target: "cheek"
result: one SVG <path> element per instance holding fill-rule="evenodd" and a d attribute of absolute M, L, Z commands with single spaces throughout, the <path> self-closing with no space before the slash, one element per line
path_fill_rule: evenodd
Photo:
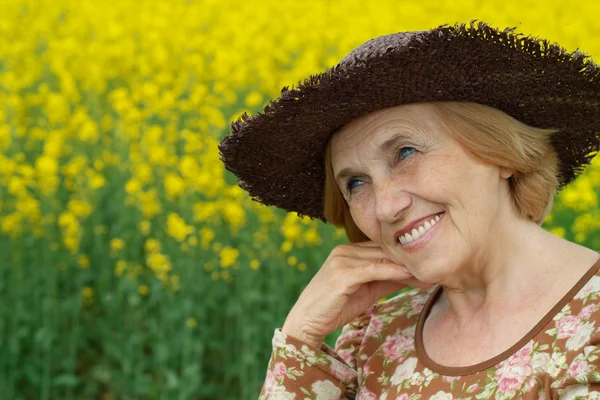
<path fill-rule="evenodd" d="M 350 213 L 353 220 L 357 227 L 366 235 L 373 241 L 379 241 L 380 237 L 380 234 L 376 217 L 375 215 L 372 215 L 367 206 L 363 204 L 359 206 L 357 205 L 350 206 Z"/>

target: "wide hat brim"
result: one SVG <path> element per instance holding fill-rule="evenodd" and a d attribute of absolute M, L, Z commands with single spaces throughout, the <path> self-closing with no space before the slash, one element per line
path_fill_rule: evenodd
<path fill-rule="evenodd" d="M 560 129 L 551 138 L 559 158 L 559 188 L 563 187 L 576 178 L 600 148 L 600 70 L 587 55 L 578 51 L 570 53 L 557 44 L 541 39 L 514 33 L 514 28 L 497 30 L 482 22 L 473 21 L 469 24 L 443 25 L 428 31 L 401 32 L 372 39 L 357 47 L 332 68 L 299 82 L 296 88 L 283 87 L 280 98 L 270 101 L 263 112 L 250 116 L 244 114 L 231 125 L 231 133 L 219 144 L 220 156 L 226 168 L 237 176 L 240 187 L 247 191 L 254 200 L 325 221 L 323 206 L 325 175 L 324 156 L 326 145 L 332 133 L 355 118 L 377 110 L 409 103 L 440 101 L 470 101 L 500 109 L 522 122 L 535 127 Z"/>

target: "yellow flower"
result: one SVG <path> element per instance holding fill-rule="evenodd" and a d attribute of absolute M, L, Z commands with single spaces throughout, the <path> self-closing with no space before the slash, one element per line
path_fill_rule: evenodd
<path fill-rule="evenodd" d="M 228 283 L 232 281 L 232 277 L 228 270 L 222 270 L 220 273 L 221 278 Z"/>
<path fill-rule="evenodd" d="M 185 189 L 185 183 L 181 177 L 174 173 L 168 173 L 165 177 L 164 183 L 165 189 L 165 193 L 166 191 L 168 197 L 172 199 L 176 198 L 182 195 Z"/>
<path fill-rule="evenodd" d="M 9 125 L 3 124 L 1 125 L 0 126 L 0 150 L 4 150 L 9 148 L 12 142 L 11 131 L 11 129 Z"/>
<path fill-rule="evenodd" d="M 122 239 L 116 238 L 115 238 L 111 240 L 110 245 L 111 249 L 113 252 L 117 252 L 125 247 L 125 243 Z"/>
<path fill-rule="evenodd" d="M 159 241 L 155 239 L 147 239 L 145 243 L 145 248 L 146 252 L 151 253 L 160 251 L 161 246 Z"/>
<path fill-rule="evenodd" d="M 225 219 L 234 230 L 238 229 L 245 224 L 246 218 L 244 210 L 240 204 L 232 201 L 227 201 L 223 207 L 223 212 Z"/>
<path fill-rule="evenodd" d="M 196 326 L 197 324 L 197 322 L 195 318 L 191 317 L 186 320 L 186 325 L 191 328 Z"/>
<path fill-rule="evenodd" d="M 566 233 L 564 228 L 562 227 L 556 227 L 551 229 L 550 228 L 550 232 L 555 235 L 559 237 L 564 238 Z"/>
<path fill-rule="evenodd" d="M 89 187 L 93 189 L 98 189 L 105 186 L 106 182 L 106 180 L 103 175 L 97 172 L 92 169 L 87 169 L 86 172 Z"/>
<path fill-rule="evenodd" d="M 220 263 L 221 267 L 226 268 L 231 266 L 235 264 L 239 255 L 239 250 L 237 249 L 232 248 L 229 246 L 225 246 L 220 252 Z"/>
<path fill-rule="evenodd" d="M 151 226 L 151 224 L 149 221 L 145 220 L 141 221 L 140 220 L 138 227 L 139 225 L 140 232 L 145 236 L 149 234 Z"/>
<path fill-rule="evenodd" d="M 97 124 L 93 121 L 87 119 L 80 128 L 79 133 L 79 138 L 83 141 L 90 142 L 94 143 L 98 137 L 98 128 Z"/>
<path fill-rule="evenodd" d="M 289 256 L 287 260 L 288 265 L 293 266 L 295 266 L 296 265 L 298 261 L 297 257 L 293 256 Z"/>
<path fill-rule="evenodd" d="M 126 184 L 125 187 L 125 191 L 129 194 L 136 194 L 140 192 L 142 188 L 141 186 L 141 182 L 139 180 L 131 178 Z"/>
<path fill-rule="evenodd" d="M 88 286 L 87 286 L 82 289 L 81 293 L 83 296 L 85 300 L 91 300 L 95 293 L 94 289 Z"/>
<path fill-rule="evenodd" d="M 302 272 L 306 271 L 306 264 L 302 262 L 303 263 L 299 263 L 297 269 L 298 267 L 298 270 Z"/>
<path fill-rule="evenodd" d="M 36 160 L 35 165 L 39 175 L 43 177 L 50 175 L 56 175 L 58 168 L 58 162 L 53 158 L 49 156 L 43 155 Z"/>
<path fill-rule="evenodd" d="M 114 271 L 114 274 L 117 276 L 122 276 L 124 272 L 125 272 L 127 268 L 127 264 L 125 261 L 121 260 L 119 260 L 116 264 Z"/>
<path fill-rule="evenodd" d="M 258 260 L 254 259 L 250 261 L 250 265 L 249 263 L 251 269 L 256 270 L 260 268 L 260 262 Z"/>
<path fill-rule="evenodd" d="M 76 216 L 79 217 L 86 217 L 90 215 L 93 209 L 89 203 L 79 200 L 73 199 L 68 202 L 67 208 Z"/>
<path fill-rule="evenodd" d="M 281 245 L 280 251 L 284 253 L 285 253 L 289 252 L 292 248 L 293 247 L 293 243 L 291 241 L 287 240 Z"/>
<path fill-rule="evenodd" d="M 13 213 L 5 216 L 1 218 L 1 222 L 2 230 L 4 233 L 14 234 L 20 231 L 22 221 L 22 217 L 20 213 Z"/>
<path fill-rule="evenodd" d="M 244 101 L 245 105 L 249 107 L 254 107 L 258 105 L 262 102 L 262 98 L 263 98 L 261 93 L 254 91 L 256 92 L 252 92 L 247 95 Z"/>
<path fill-rule="evenodd" d="M 315 246 L 321 245 L 322 244 L 322 240 L 319 235 L 318 231 L 314 228 L 310 228 L 312 229 L 308 229 L 304 234 L 303 237 L 307 244 Z"/>
<path fill-rule="evenodd" d="M 143 284 L 139 286 L 138 291 L 142 296 L 144 296 L 148 295 L 149 291 L 149 289 L 147 285 Z"/>
<path fill-rule="evenodd" d="M 168 256 L 160 253 L 153 253 L 147 256 L 147 260 L 148 266 L 156 273 L 166 273 L 172 269 L 172 265 Z"/>
<path fill-rule="evenodd" d="M 175 213 L 168 213 L 167 224 L 167 233 L 172 237 L 178 241 L 182 242 L 186 239 L 189 234 L 193 232 L 193 227 L 187 225 L 185 221 L 181 217 Z"/>
<path fill-rule="evenodd" d="M 63 245 L 64 245 L 66 249 L 70 250 L 71 253 L 74 254 L 79 250 L 80 240 L 78 236 L 74 235 L 65 235 L 63 238 Z"/>
<path fill-rule="evenodd" d="M 293 240 L 299 237 L 301 232 L 302 232 L 299 225 L 293 222 L 289 222 L 286 220 L 283 224 L 281 228 L 281 231 L 287 240 Z"/>
<path fill-rule="evenodd" d="M 39 221 L 41 217 L 40 204 L 38 200 L 28 195 L 22 195 L 17 201 L 16 206 L 16 210 L 20 213 L 25 216 L 31 221 Z"/>
<path fill-rule="evenodd" d="M 161 212 L 161 205 L 158 199 L 158 195 L 156 189 L 150 189 L 149 191 L 140 193 L 139 195 L 140 207 L 145 218 L 151 218 L 157 215 Z"/>
<path fill-rule="evenodd" d="M 26 189 L 25 185 L 25 181 L 22 178 L 14 176 L 9 180 L 8 192 L 13 195 L 20 195 L 25 193 Z"/>
<path fill-rule="evenodd" d="M 90 261 L 87 255 L 80 255 L 78 258 L 78 266 L 79 264 L 80 268 L 85 269 L 89 268 L 90 264 Z"/>
<path fill-rule="evenodd" d="M 194 205 L 194 215 L 195 221 L 202 222 L 213 216 L 217 212 L 218 208 L 217 203 L 205 202 L 199 202 Z"/>

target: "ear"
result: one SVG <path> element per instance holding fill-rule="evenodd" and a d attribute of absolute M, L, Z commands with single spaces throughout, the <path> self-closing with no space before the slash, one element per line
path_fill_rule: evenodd
<path fill-rule="evenodd" d="M 504 179 L 509 179 L 513 174 L 514 173 L 510 170 L 506 168 L 501 167 L 500 170 L 500 177 Z"/>

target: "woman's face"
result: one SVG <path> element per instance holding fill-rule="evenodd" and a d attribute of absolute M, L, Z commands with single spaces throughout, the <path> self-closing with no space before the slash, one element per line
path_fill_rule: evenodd
<path fill-rule="evenodd" d="M 472 266 L 507 229 L 507 224 L 513 216 L 507 179 L 510 173 L 497 167 L 481 163 L 470 156 L 440 123 L 429 104 L 411 104 L 381 110 L 355 119 L 335 133 L 331 139 L 332 162 L 335 179 L 348 204 L 352 217 L 358 228 L 372 240 L 379 243 L 392 260 L 405 265 L 417 279 L 427 283 L 439 283 L 466 264 Z"/>

